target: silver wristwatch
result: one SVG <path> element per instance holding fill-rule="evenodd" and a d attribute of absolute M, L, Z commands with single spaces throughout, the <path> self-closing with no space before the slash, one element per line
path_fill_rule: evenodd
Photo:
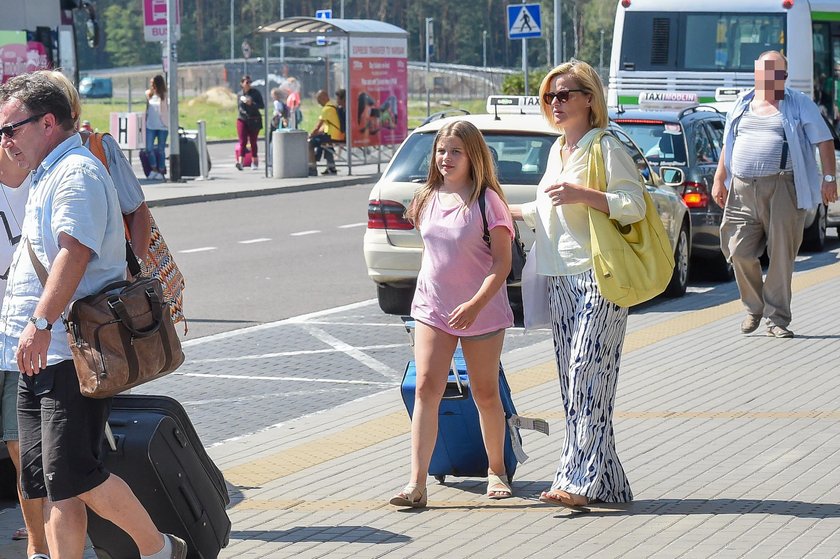
<path fill-rule="evenodd" d="M 48 322 L 46 318 L 40 317 L 35 317 L 33 316 L 28 319 L 35 326 L 36 330 L 47 331 L 52 330 L 52 324 Z"/>
<path fill-rule="evenodd" d="M 836 182 L 836 176 L 834 175 L 826 174 L 828 175 L 824 175 L 823 180 L 825 182 Z"/>

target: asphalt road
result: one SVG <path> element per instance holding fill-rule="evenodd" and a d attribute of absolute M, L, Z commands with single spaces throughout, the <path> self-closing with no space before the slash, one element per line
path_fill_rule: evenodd
<path fill-rule="evenodd" d="M 304 314 L 370 299 L 376 296 L 374 285 L 367 276 L 362 250 L 362 241 L 367 220 L 367 199 L 371 184 L 334 189 L 156 208 L 154 215 L 186 280 L 185 313 L 189 322 L 189 339 Z"/>

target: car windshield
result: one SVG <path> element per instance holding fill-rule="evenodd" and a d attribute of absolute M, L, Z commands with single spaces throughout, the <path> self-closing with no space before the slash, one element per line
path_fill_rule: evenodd
<path fill-rule="evenodd" d="M 658 166 L 664 164 L 671 164 L 686 165 L 687 161 L 684 136 L 680 124 L 655 121 L 635 122 L 631 120 L 615 119 L 624 131 L 628 133 L 634 141 L 640 148 L 651 165 Z"/>
<path fill-rule="evenodd" d="M 538 185 L 545 171 L 550 149 L 556 140 L 556 136 L 543 134 L 518 134 L 485 132 L 484 137 L 496 162 L 499 182 L 503 184 Z M 411 134 L 392 163 L 386 176 L 388 180 L 398 182 L 423 182 L 427 178 L 432 146 L 436 133 L 432 132 Z"/>

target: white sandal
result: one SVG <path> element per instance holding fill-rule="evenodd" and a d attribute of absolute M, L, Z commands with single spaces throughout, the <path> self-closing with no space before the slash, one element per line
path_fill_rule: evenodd
<path fill-rule="evenodd" d="M 510 486 L 499 476 L 495 474 L 489 473 L 487 477 L 488 483 L 486 495 L 491 499 L 503 499 L 512 497 L 512 491 Z"/>
<path fill-rule="evenodd" d="M 419 488 L 417 483 L 408 483 L 403 490 L 392 497 L 389 502 L 392 505 L 403 507 L 422 508 L 426 507 L 428 494 L 426 487 Z"/>

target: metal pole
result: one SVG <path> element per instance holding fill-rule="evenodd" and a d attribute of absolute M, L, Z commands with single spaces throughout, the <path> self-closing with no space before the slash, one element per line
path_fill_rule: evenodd
<path fill-rule="evenodd" d="M 528 70 L 527 53 L 527 39 L 522 39 L 522 65 L 524 80 L 524 95 L 528 97 L 530 93 L 529 90 Z"/>
<path fill-rule="evenodd" d="M 600 48 L 599 67 L 599 71 L 602 77 L 604 73 L 604 63 L 603 59 L 604 55 L 604 31 L 602 28 L 600 31 Z"/>
<path fill-rule="evenodd" d="M 564 59 L 562 49 L 562 44 L 561 40 L 562 36 L 562 15 L 561 0 L 554 0 L 554 65 L 557 66 L 561 64 Z"/>
<path fill-rule="evenodd" d="M 348 101 L 351 89 L 349 64 L 350 50 L 349 45 L 350 39 L 349 35 L 344 38 L 342 45 L 347 45 L 342 57 L 345 69 L 344 76 L 345 98 L 345 119 L 346 137 L 345 137 L 348 168 L 348 175 L 352 175 L 352 143 L 353 129 L 358 115 L 355 115 L 355 118 L 351 118 L 352 114 Z M 342 2 L 342 11 L 343 9 L 343 0 Z"/>
<path fill-rule="evenodd" d="M 483 67 L 485 72 L 484 87 L 484 98 L 486 99 L 488 95 L 487 92 L 487 86 L 488 78 L 486 74 L 487 70 L 487 52 L 486 45 L 487 35 L 487 31 L 483 29 L 482 33 L 483 43 Z"/>
<path fill-rule="evenodd" d="M 197 141 L 199 153 L 199 157 L 200 179 L 205 180 L 208 178 L 209 174 L 208 155 L 207 151 L 206 124 L 205 120 L 197 120 L 198 130 L 198 136 Z"/>
<path fill-rule="evenodd" d="M 234 60 L 234 0 L 230 0 L 230 59 L 232 63 Z"/>
<path fill-rule="evenodd" d="M 178 115 L 178 73 L 176 30 L 176 0 L 167 0 L 167 50 L 169 74 L 169 129 L 174 132 L 171 137 L 170 146 L 170 157 L 169 176 L 170 182 L 180 182 L 181 178 L 179 126 Z"/>
<path fill-rule="evenodd" d="M 268 35 L 266 34 L 264 42 L 264 69 L 265 81 L 263 97 L 265 105 L 264 114 L 264 175 L 267 179 L 269 176 L 269 163 L 275 164 L 271 157 L 270 149 L 270 122 L 273 117 L 273 102 L 270 93 L 271 88 L 269 81 L 269 44 Z"/>
<path fill-rule="evenodd" d="M 283 63 L 285 59 L 285 37 L 281 35 L 280 40 L 280 62 Z M 285 18 L 284 13 L 284 8 L 285 0 L 281 0 L 280 5 L 280 19 L 282 20 Z"/>
<path fill-rule="evenodd" d="M 343 19 L 344 19 L 345 15 L 345 11 L 344 10 L 345 4 L 344 0 L 341 0 L 340 5 L 340 18 Z"/>
<path fill-rule="evenodd" d="M 426 18 L 425 21 L 426 45 L 426 117 L 430 116 L 430 54 L 431 46 L 430 35 L 430 29 L 434 18 Z"/>

